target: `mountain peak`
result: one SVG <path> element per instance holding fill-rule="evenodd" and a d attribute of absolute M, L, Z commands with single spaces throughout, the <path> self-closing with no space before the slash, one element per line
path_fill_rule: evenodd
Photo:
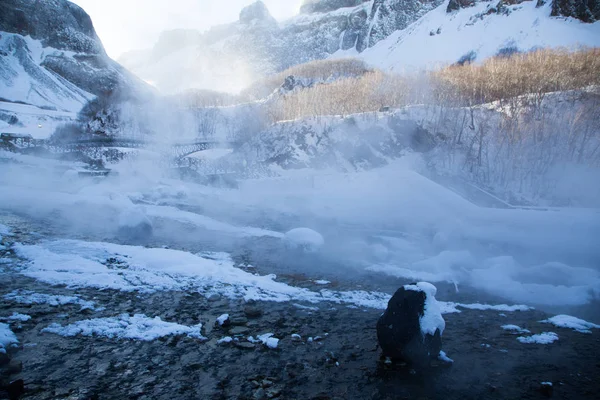
<path fill-rule="evenodd" d="M 90 17 L 82 8 L 66 0 L 39 1 L 17 0 L 1 0 L 0 5 L 0 26 L 2 31 L 18 34 L 24 36 L 30 36 L 34 39 L 41 40 L 44 46 L 81 53 L 104 54 L 104 49 L 97 36 Z"/>
<path fill-rule="evenodd" d="M 275 19 L 273 18 L 265 4 L 260 0 L 258 0 L 252 4 L 242 9 L 240 13 L 239 19 L 240 23 L 247 24 L 253 23 L 254 21 L 265 22 L 272 23 L 270 22 L 275 22 Z"/>

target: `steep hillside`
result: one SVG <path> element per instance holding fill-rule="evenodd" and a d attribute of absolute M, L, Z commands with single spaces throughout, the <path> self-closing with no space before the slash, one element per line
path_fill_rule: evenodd
<path fill-rule="evenodd" d="M 2 130 L 29 130 L 32 126 L 44 124 L 44 112 L 38 109 L 61 111 L 61 120 L 69 120 L 68 116 L 79 111 L 86 102 L 98 95 L 109 93 L 118 88 L 129 88 L 133 90 L 147 90 L 141 81 L 107 56 L 101 43 L 96 34 L 90 18 L 81 8 L 65 0 L 32 1 L 28 0 L 3 0 L 0 4 L 0 119 Z M 27 106 L 26 118 L 19 118 L 24 107 L 17 107 L 9 103 L 20 103 Z M 39 114 L 35 119 L 29 117 Z"/>
<path fill-rule="evenodd" d="M 600 22 L 586 23 L 570 17 L 553 17 L 554 7 L 552 2 L 523 1 L 516 4 L 512 1 L 488 2 L 479 2 L 467 8 L 453 9 L 454 0 L 449 0 L 414 23 L 404 30 L 396 32 L 373 47 L 358 55 L 372 65 L 388 70 L 400 72 L 407 69 L 429 69 L 462 61 L 480 61 L 495 55 L 508 54 L 518 51 L 527 51 L 542 47 L 571 47 L 582 46 L 595 47 L 600 46 Z M 350 52 L 337 52 L 338 56 L 348 56 Z"/>

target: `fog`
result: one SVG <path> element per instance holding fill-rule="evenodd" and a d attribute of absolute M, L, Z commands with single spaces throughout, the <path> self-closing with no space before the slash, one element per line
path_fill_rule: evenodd
<path fill-rule="evenodd" d="M 214 0 L 177 0 L 166 3 L 161 1 L 151 0 L 105 0 L 100 2 L 93 0 L 73 0 L 73 2 L 83 8 L 92 18 L 94 26 L 108 53 L 112 58 L 117 59 L 128 51 L 152 48 L 163 31 L 178 29 L 192 29 L 202 32 L 207 30 L 211 27 L 237 21 L 242 8 L 251 4 L 256 0 L 227 0 L 226 2 Z M 289 18 L 298 12 L 302 0 L 263 0 L 273 16 L 280 21 Z"/>
<path fill-rule="evenodd" d="M 556 311 L 569 310 L 579 315 L 595 315 L 592 305 L 600 295 L 600 250 L 597 239 L 600 234 L 600 213 L 597 209 L 504 207 L 496 208 L 483 204 L 476 205 L 463 196 L 431 180 L 423 153 L 410 152 L 379 167 L 346 171 L 342 169 L 308 167 L 285 170 L 256 157 L 257 151 L 252 145 L 240 146 L 231 141 L 243 134 L 260 137 L 269 150 L 268 135 L 258 133 L 267 129 L 256 108 L 229 108 L 209 139 L 223 148 L 231 148 L 231 154 L 201 163 L 203 170 L 222 177 L 210 182 L 193 175 L 182 175 L 184 168 L 174 160 L 173 145 L 207 139 L 198 137 L 200 121 L 188 112 L 161 100 L 138 107 L 126 107 L 124 115 L 135 122 L 124 125 L 136 138 L 146 132 L 146 148 L 135 151 L 116 164 L 106 164 L 114 172 L 106 178 L 79 177 L 84 164 L 2 152 L 7 162 L 0 177 L 0 210 L 24 218 L 19 230 L 37 232 L 43 239 L 64 238 L 178 249 L 193 253 L 209 251 L 229 253 L 238 261 L 254 265 L 259 273 L 300 274 L 349 284 L 358 281 L 367 289 L 389 291 L 402 282 L 423 280 L 447 286 L 450 298 L 467 298 L 472 301 L 522 303 Z M 338 160 L 351 160 L 357 152 L 342 141 L 333 150 Z M 292 239 L 285 233 L 296 228 L 309 228 L 323 237 L 323 244 L 309 234 Z M 197 153 L 206 156 L 214 149 Z M 411 132 L 396 132 L 401 137 Z M 357 137 L 366 133 L 357 129 Z M 259 170 L 259 161 L 267 167 Z"/>

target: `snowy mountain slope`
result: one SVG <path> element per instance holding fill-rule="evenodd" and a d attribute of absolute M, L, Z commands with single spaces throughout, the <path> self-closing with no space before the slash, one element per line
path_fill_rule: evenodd
<path fill-rule="evenodd" d="M 447 14 L 448 0 L 404 30 L 396 32 L 389 37 L 358 55 L 371 64 L 381 68 L 400 72 L 404 69 L 419 68 L 430 68 L 455 62 L 472 51 L 478 61 L 497 54 L 503 49 L 525 51 L 539 47 L 569 47 L 582 46 L 595 47 L 600 46 L 600 22 L 584 23 L 573 18 L 551 17 L 552 2 L 538 7 L 535 1 L 527 1 L 514 5 L 504 5 L 500 12 L 495 3 L 485 2 Z M 349 52 L 338 52 L 335 56 L 348 56 Z"/>
<path fill-rule="evenodd" d="M 600 46 L 600 26 L 593 16 L 585 20 L 592 23 L 586 23 L 574 18 L 566 18 L 561 15 L 581 16 L 569 11 L 570 7 L 557 7 L 562 0 L 549 0 L 544 4 L 532 0 L 514 1 L 480 1 L 464 2 L 435 0 L 426 2 L 414 0 L 319 0 L 305 2 L 299 15 L 279 23 L 272 18 L 262 2 L 254 3 L 252 13 L 242 9 L 243 18 L 231 24 L 215 27 L 204 33 L 191 30 L 166 31 L 152 49 L 127 53 L 119 60 L 128 68 L 166 93 L 175 93 L 192 88 L 236 92 L 259 78 L 305 62 L 331 57 L 360 56 L 376 66 L 395 69 L 411 66 L 420 68 L 429 63 L 452 63 L 471 51 L 475 51 L 480 59 L 496 54 L 500 48 L 511 47 L 527 50 L 533 47 L 587 45 Z"/>
<path fill-rule="evenodd" d="M 140 92 L 148 90 L 141 81 L 108 57 L 95 31 L 90 18 L 81 8 L 65 0 L 34 1 L 30 0 L 3 0 L 0 6 L 0 101 L 23 103 L 41 108 L 69 112 L 78 112 L 86 102 L 98 95 L 109 93 L 117 88 L 127 88 Z"/>
<path fill-rule="evenodd" d="M 356 49 L 360 51 L 382 39 L 397 29 L 402 29 L 438 4 L 439 0 L 427 4 L 414 0 L 354 1 L 329 1 L 327 7 L 304 7 L 300 15 L 279 23 L 272 18 L 264 4 L 259 1 L 242 10 L 239 21 L 226 25 L 215 27 L 204 33 L 177 30 L 164 33 L 153 49 L 131 52 L 124 55 L 118 60 L 125 66 L 166 93 L 174 93 L 191 88 L 232 91 L 236 92 L 248 85 L 258 77 L 265 76 L 285 69 L 291 66 L 318 59 L 323 59 L 341 49 Z"/>
<path fill-rule="evenodd" d="M 0 60 L 0 97 L 11 102 L 20 102 L 40 107 L 53 108 L 65 111 L 77 111 L 88 101 L 95 97 L 51 70 L 44 68 L 43 64 L 46 57 L 73 57 L 73 53 L 66 55 L 64 51 L 48 47 L 44 48 L 41 42 L 33 39 L 29 36 L 25 37 L 15 34 L 3 33 L 0 39 L 0 51 L 3 56 Z"/>

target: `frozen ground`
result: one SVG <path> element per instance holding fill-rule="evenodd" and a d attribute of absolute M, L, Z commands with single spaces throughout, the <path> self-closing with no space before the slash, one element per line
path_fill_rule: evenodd
<path fill-rule="evenodd" d="M 2 373 L 27 381 L 29 398 L 58 398 L 102 393 L 116 397 L 114 382 L 131 397 L 164 398 L 193 391 L 204 398 L 290 398 L 315 398 L 325 392 L 346 399 L 350 389 L 364 398 L 382 398 L 407 392 L 407 397 L 464 398 L 466 392 L 476 399 L 501 388 L 499 398 L 516 398 L 536 392 L 540 382 L 569 382 L 565 394 L 582 399 L 598 389 L 597 383 L 585 381 L 593 371 L 577 376 L 575 372 L 598 356 L 595 344 L 599 283 L 597 238 L 600 215 L 595 209 L 561 209 L 553 211 L 487 209 L 476 206 L 419 174 L 416 160 L 406 159 L 384 168 L 353 174 L 320 174 L 313 171 L 296 171 L 278 178 L 242 181 L 238 189 L 218 189 L 169 179 L 147 162 L 103 180 L 69 178 L 57 168 L 28 168 L 31 158 L 4 163 L 0 180 L 0 318 L 20 342 L 19 349 L 7 349 L 13 363 Z M 436 283 L 439 308 L 445 319 L 444 350 L 455 361 L 450 370 L 436 367 L 437 384 L 429 384 L 407 371 L 391 371 L 378 362 L 374 326 L 392 293 L 401 285 L 419 280 Z M 119 235 L 123 213 L 151 223 L 152 234 L 141 243 Z M 553 315 L 570 313 L 582 319 Z"/>

